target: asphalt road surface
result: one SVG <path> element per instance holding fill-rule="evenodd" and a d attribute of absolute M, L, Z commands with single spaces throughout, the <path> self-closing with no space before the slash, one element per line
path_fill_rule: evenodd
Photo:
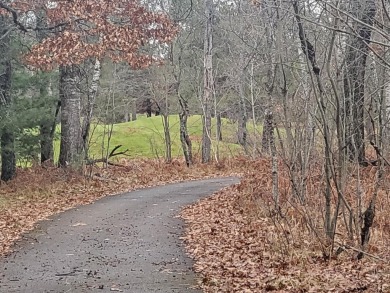
<path fill-rule="evenodd" d="M 33 293 L 53 292 L 57 293 L 70 292 L 130 292 L 134 293 L 155 292 L 171 293 L 200 292 L 196 287 L 196 277 L 192 270 L 192 262 L 185 254 L 183 245 L 179 238 L 183 232 L 183 222 L 175 217 L 181 208 L 224 187 L 238 182 L 238 178 L 223 178 L 172 184 L 160 187 L 144 189 L 120 195 L 107 197 L 87 206 L 82 206 L 51 217 L 48 221 L 41 222 L 35 230 L 23 236 L 23 240 L 16 245 L 12 254 L 0 260 L 0 293 L 24 292 Z"/>

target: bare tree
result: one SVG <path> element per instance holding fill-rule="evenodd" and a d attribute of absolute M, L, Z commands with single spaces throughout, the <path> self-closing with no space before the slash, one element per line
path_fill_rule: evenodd
<path fill-rule="evenodd" d="M 367 165 L 365 154 L 364 129 L 365 80 L 366 64 L 371 39 L 372 27 L 376 13 L 376 4 L 374 0 L 355 1 L 351 6 L 351 14 L 356 20 L 355 34 L 350 35 L 346 45 L 346 51 L 344 73 L 344 96 L 345 101 L 343 113 L 346 125 L 346 140 L 348 156 L 351 160 L 356 160 L 361 164 Z"/>
<path fill-rule="evenodd" d="M 203 94 L 202 98 L 203 120 L 202 150 L 202 163 L 208 163 L 211 159 L 211 108 L 213 93 L 213 89 L 214 85 L 213 80 L 213 35 L 214 7 L 213 0 L 205 0 L 205 11 L 206 19 L 204 39 L 204 75 Z"/>
<path fill-rule="evenodd" d="M 88 92 L 86 109 L 83 111 L 86 113 L 83 120 L 82 129 L 81 133 L 83 142 L 83 147 L 86 157 L 88 157 L 88 151 L 89 147 L 88 145 L 90 133 L 91 122 L 93 115 L 93 111 L 98 93 L 100 77 L 101 75 L 101 64 L 100 60 L 96 58 L 94 64 L 92 77 Z"/>
<path fill-rule="evenodd" d="M 188 104 L 186 100 L 185 100 L 181 97 L 179 97 L 179 102 L 181 107 L 181 111 L 179 115 L 180 123 L 180 137 L 183 153 L 186 163 L 188 167 L 192 165 L 193 161 L 192 152 L 192 143 L 188 133 L 187 122 L 188 117 L 189 113 Z"/>

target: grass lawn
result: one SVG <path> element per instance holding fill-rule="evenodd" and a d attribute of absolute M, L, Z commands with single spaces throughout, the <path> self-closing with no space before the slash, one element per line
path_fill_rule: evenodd
<path fill-rule="evenodd" d="M 128 149 L 127 156 L 131 158 L 162 158 L 165 154 L 164 135 L 162 117 L 160 116 L 147 117 L 143 115 L 138 115 L 137 120 L 129 122 L 114 124 L 112 130 L 112 136 L 108 145 L 108 134 L 112 125 L 92 125 L 91 131 L 90 154 L 90 158 L 100 158 L 109 151 L 110 152 L 116 145 L 122 145 L 121 151 Z M 237 154 L 241 148 L 235 143 L 236 131 L 236 125 L 230 122 L 226 119 L 222 119 L 222 127 L 223 141 L 218 143 L 218 147 L 221 155 L 226 156 Z M 194 115 L 189 117 L 188 122 L 188 129 L 193 145 L 193 153 L 196 154 L 200 153 L 200 145 L 202 134 L 202 119 L 200 115 Z M 179 128 L 179 120 L 178 115 L 170 115 L 169 120 L 172 145 L 172 156 L 177 157 L 182 155 Z M 58 158 L 59 150 L 59 140 L 55 144 L 55 157 Z M 212 121 L 212 138 L 215 138 L 215 118 Z M 213 139 L 214 152 L 217 144 Z"/>

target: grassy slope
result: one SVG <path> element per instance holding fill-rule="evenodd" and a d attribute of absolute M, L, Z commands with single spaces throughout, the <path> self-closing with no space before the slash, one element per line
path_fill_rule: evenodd
<path fill-rule="evenodd" d="M 110 126 L 96 125 L 92 128 L 91 148 L 90 153 L 91 158 L 102 158 L 102 153 L 106 153 L 108 148 L 111 151 L 115 146 L 120 145 L 124 146 L 118 151 L 128 149 L 127 155 L 131 158 L 141 158 L 139 157 L 149 158 L 164 157 L 165 150 L 162 117 L 153 117 L 139 116 L 136 121 L 124 123 L 114 124 L 112 136 L 109 147 L 107 144 L 107 136 Z M 235 130 L 235 125 L 230 123 L 225 119 L 222 120 L 222 129 L 224 142 L 218 144 L 221 153 L 227 155 L 236 154 L 239 149 L 238 145 L 234 144 Z M 196 154 L 200 152 L 200 144 L 202 132 L 202 125 L 201 116 L 197 115 L 189 116 L 188 125 L 189 133 L 193 143 L 193 152 Z M 170 115 L 169 119 L 172 144 L 172 154 L 174 157 L 181 156 L 182 154 L 179 132 L 179 122 L 178 115 Z M 59 141 L 55 146 L 55 155 L 58 156 L 59 150 Z M 212 137 L 215 137 L 215 127 L 212 128 Z M 215 126 L 215 121 L 213 118 L 213 126 Z"/>

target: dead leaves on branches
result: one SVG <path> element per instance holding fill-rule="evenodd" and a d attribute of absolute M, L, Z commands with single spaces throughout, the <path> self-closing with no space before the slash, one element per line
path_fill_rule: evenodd
<path fill-rule="evenodd" d="M 36 68 L 47 70 L 51 70 L 59 65 L 65 65 L 80 64 L 89 58 L 96 59 L 109 58 L 115 62 L 126 61 L 132 68 L 144 68 L 162 58 L 143 52 L 146 46 L 159 46 L 171 42 L 178 32 L 178 28 L 167 14 L 154 12 L 148 9 L 137 1 L 127 0 L 87 0 L 57 1 L 50 4 L 45 1 L 36 0 L 32 1 L 15 1 L 12 6 L 12 10 L 18 19 L 27 13 L 44 18 L 45 25 L 41 28 L 33 28 L 44 32 L 46 37 L 40 42 L 32 46 L 31 50 L 24 58 L 26 63 Z"/>

